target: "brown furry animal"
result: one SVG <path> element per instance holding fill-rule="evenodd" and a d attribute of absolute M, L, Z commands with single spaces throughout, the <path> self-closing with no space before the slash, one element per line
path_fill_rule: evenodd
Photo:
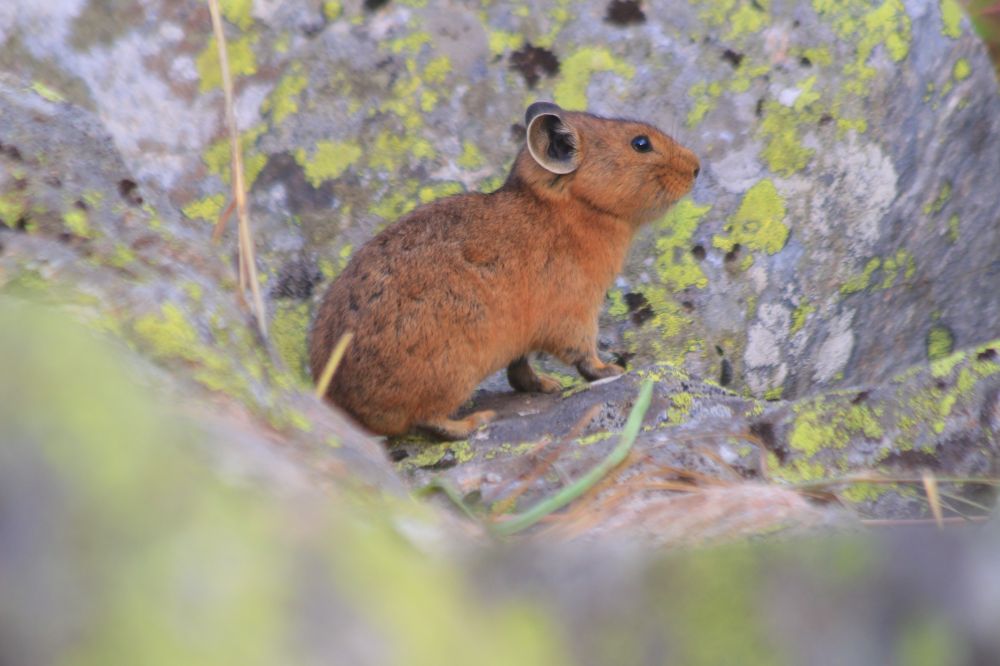
<path fill-rule="evenodd" d="M 496 415 L 482 410 L 457 421 L 449 418 L 484 378 L 505 366 L 511 386 L 518 391 L 557 392 L 559 383 L 532 370 L 527 354 L 542 350 L 573 366 L 589 381 L 622 373 L 624 368 L 600 361 L 596 351 L 599 309 L 616 274 L 621 270 L 629 244 L 639 226 L 657 218 L 690 190 L 700 168 L 696 155 L 650 125 L 565 111 L 552 103 L 533 103 L 526 112 L 527 146 L 520 153 L 505 184 L 492 194 L 468 193 L 438 200 L 413 211 L 362 246 L 326 292 L 311 332 L 310 359 L 314 379 L 320 375 L 337 340 L 348 330 L 355 335 L 328 390 L 328 397 L 373 432 L 395 436 L 418 426 L 445 438 L 461 439 Z"/>

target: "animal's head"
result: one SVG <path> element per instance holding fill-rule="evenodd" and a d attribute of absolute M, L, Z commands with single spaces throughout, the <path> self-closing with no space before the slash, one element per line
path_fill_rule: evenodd
<path fill-rule="evenodd" d="M 528 107 L 526 114 L 527 150 L 518 161 L 519 176 L 556 197 L 569 196 L 598 211 L 609 213 L 639 225 L 660 216 L 674 203 L 690 191 L 699 172 L 699 160 L 693 153 L 653 126 L 635 121 L 603 118 L 586 113 L 565 111 L 553 103 L 537 102 Z"/>

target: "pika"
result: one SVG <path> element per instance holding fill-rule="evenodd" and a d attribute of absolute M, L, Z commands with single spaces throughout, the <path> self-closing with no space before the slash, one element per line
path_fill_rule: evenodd
<path fill-rule="evenodd" d="M 327 397 L 374 433 L 398 436 L 416 427 L 445 439 L 462 439 L 496 416 L 486 409 L 455 420 L 452 415 L 484 378 L 505 367 L 510 385 L 517 391 L 556 393 L 561 387 L 554 379 L 535 373 L 527 356 L 541 350 L 574 367 L 588 381 L 623 373 L 623 367 L 603 362 L 597 355 L 598 316 L 608 288 L 623 265 L 631 240 L 640 226 L 657 218 L 691 189 L 700 169 L 696 155 L 650 124 L 567 111 L 550 102 L 535 102 L 525 111 L 526 140 L 503 186 L 491 193 L 467 193 L 440 199 L 415 209 L 362 246 L 327 290 L 318 309 L 310 337 L 310 363 L 314 381 L 321 374 L 338 339 L 347 331 L 355 334 L 329 387 Z"/>

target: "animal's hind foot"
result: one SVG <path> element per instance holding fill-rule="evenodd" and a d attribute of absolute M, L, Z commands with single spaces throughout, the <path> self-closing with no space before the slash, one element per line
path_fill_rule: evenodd
<path fill-rule="evenodd" d="M 442 439 L 451 441 L 467 439 L 472 432 L 495 419 L 497 415 L 494 410 L 483 410 L 473 413 L 462 419 L 457 420 L 446 418 L 435 419 L 418 424 L 418 428 Z"/>
<path fill-rule="evenodd" d="M 507 377 L 511 387 L 520 392 L 555 393 L 562 390 L 562 385 L 556 380 L 550 377 L 538 374 L 531 366 L 527 357 L 522 356 L 509 364 L 507 368 Z"/>

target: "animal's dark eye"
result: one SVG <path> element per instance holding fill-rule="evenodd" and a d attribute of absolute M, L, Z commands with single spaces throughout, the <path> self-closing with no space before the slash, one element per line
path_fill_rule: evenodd
<path fill-rule="evenodd" d="M 652 144 L 648 136 L 644 135 L 635 136 L 631 141 L 631 147 L 638 152 L 648 152 L 652 150 Z"/>

